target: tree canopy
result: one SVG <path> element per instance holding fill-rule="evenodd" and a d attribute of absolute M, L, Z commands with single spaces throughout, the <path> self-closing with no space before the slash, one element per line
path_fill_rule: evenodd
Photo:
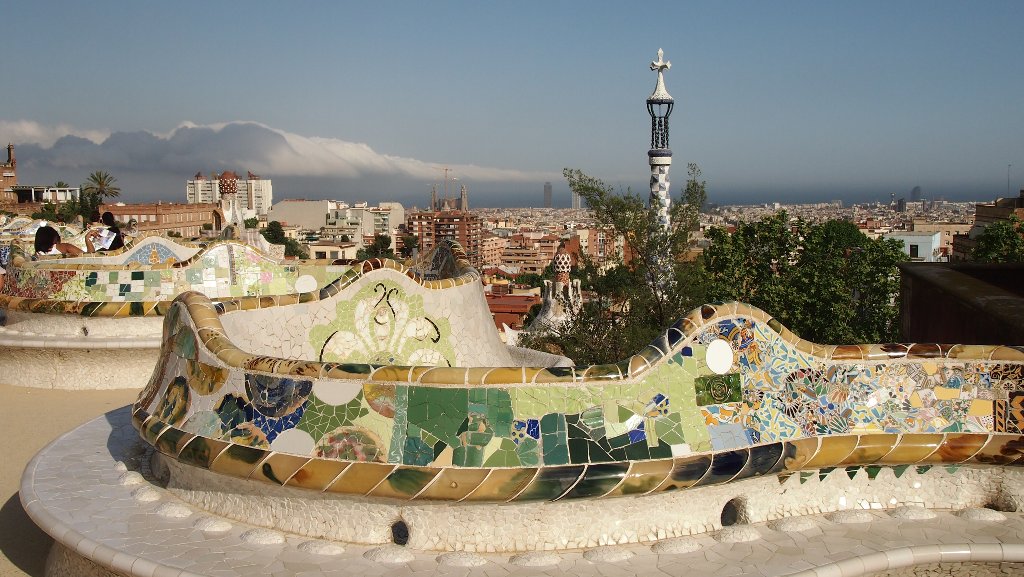
<path fill-rule="evenodd" d="M 402 246 L 401 255 L 405 258 L 410 258 L 419 247 L 419 239 L 417 235 L 410 233 L 405 233 L 401 235 Z"/>
<path fill-rule="evenodd" d="M 615 362 L 639 351 L 681 316 L 703 302 L 703 286 L 698 263 L 681 258 L 694 243 L 690 233 L 698 227 L 699 208 L 706 199 L 705 183 L 699 180 L 700 168 L 690 163 L 687 184 L 682 194 L 670 208 L 670 227 L 666 230 L 657 225 L 656 212 L 648 207 L 646 199 L 630 191 L 618 192 L 598 179 L 589 176 L 578 170 L 567 169 L 563 172 L 573 192 L 579 195 L 593 212 L 598 227 L 614 231 L 626 244 L 624 257 L 600 268 L 584 257 L 577 271 L 583 289 L 596 294 L 572 320 L 549 334 L 525 335 L 525 345 L 567 355 L 579 364 Z M 676 255 L 668 260 L 660 255 Z"/>
<path fill-rule="evenodd" d="M 285 256 L 289 257 L 308 258 L 308 252 L 294 239 L 288 238 L 285 236 L 283 228 L 280 222 L 275 220 L 269 222 L 267 226 L 261 233 L 268 242 L 285 246 Z"/>
<path fill-rule="evenodd" d="M 870 239 L 851 222 L 833 221 L 812 225 L 800 220 L 791 223 L 784 211 L 755 222 L 740 224 L 732 235 L 720 228 L 710 230 L 711 246 L 704 251 L 703 258 L 709 283 L 708 296 L 713 300 L 739 300 L 765 310 L 801 337 L 817 342 L 833 344 L 886 342 L 899 340 L 898 304 L 899 274 L 896 264 L 907 259 L 898 240 Z"/>
<path fill-rule="evenodd" d="M 389 235 L 379 234 L 374 236 L 373 242 L 365 247 L 357 250 L 357 259 L 362 260 L 373 258 L 395 258 L 394 252 L 391 247 L 392 240 Z"/>
<path fill-rule="evenodd" d="M 869 239 L 852 222 L 832 221 L 812 225 L 799 220 L 791 222 L 785 211 L 739 227 L 731 234 L 719 227 L 707 232 L 712 244 L 696 259 L 683 258 L 694 243 L 691 233 L 699 228 L 699 209 L 706 199 L 706 185 L 696 164 L 689 164 L 687 182 L 681 196 L 673 199 L 668 230 L 658 227 L 656 215 L 643 198 L 631 192 L 618 193 L 600 181 L 574 169 L 564 171 L 571 189 L 587 203 L 600 227 L 614 230 L 626 244 L 625 259 L 599 267 L 584 257 L 576 271 L 584 290 L 594 294 L 574 319 L 546 334 L 525 334 L 521 344 L 569 356 L 578 364 L 614 363 L 636 353 L 684 315 L 705 302 L 736 300 L 760 307 L 801 337 L 824 344 L 889 342 L 899 340 L 899 273 L 896 263 L 907 259 L 898 240 Z"/>
<path fill-rule="evenodd" d="M 1024 224 L 1015 216 L 1011 216 L 1009 220 L 999 221 L 988 225 L 976 240 L 976 245 L 972 253 L 972 260 L 984 263 L 995 263 L 1024 262 Z"/>

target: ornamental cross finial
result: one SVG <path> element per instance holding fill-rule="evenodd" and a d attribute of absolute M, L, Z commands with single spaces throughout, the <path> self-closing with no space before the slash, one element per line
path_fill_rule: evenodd
<path fill-rule="evenodd" d="M 650 66 L 652 71 L 657 70 L 660 78 L 662 75 L 664 70 L 667 70 L 671 68 L 671 61 L 663 61 L 663 50 L 659 47 L 658 53 L 658 57 L 657 61 L 652 61 Z"/>
<path fill-rule="evenodd" d="M 657 84 L 654 92 L 650 98 L 657 100 L 673 100 L 667 91 L 664 82 L 664 71 L 671 68 L 671 62 L 663 59 L 663 51 L 660 47 L 658 50 L 658 59 L 651 62 L 650 67 L 652 71 L 657 71 L 658 75 Z"/>

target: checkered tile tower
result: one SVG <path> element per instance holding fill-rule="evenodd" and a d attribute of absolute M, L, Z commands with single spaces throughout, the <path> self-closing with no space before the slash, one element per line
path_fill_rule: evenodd
<path fill-rule="evenodd" d="M 672 152 L 669 146 L 669 118 L 675 102 L 664 85 L 664 71 L 670 69 L 671 63 L 663 59 L 663 51 L 659 48 L 658 59 L 650 64 L 651 70 L 657 72 L 657 86 L 646 102 L 652 120 L 651 147 L 648 154 L 651 171 L 651 184 L 650 203 L 652 207 L 657 209 L 659 224 L 666 229 L 669 227 L 670 188 L 669 173 L 672 161 Z"/>

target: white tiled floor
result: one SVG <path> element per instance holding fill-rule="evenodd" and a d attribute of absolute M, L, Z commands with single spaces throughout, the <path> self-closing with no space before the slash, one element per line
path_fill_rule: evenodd
<path fill-rule="evenodd" d="M 870 512 L 874 519 L 866 523 L 837 523 L 815 516 L 813 529 L 785 534 L 763 524 L 754 526 L 761 538 L 743 543 L 720 542 L 713 533 L 689 537 L 701 547 L 686 554 L 654 553 L 649 545 L 621 545 L 616 551 L 634 554 L 623 561 L 601 561 L 613 556 L 572 551 L 551 553 L 558 564 L 534 567 L 511 563 L 512 554 L 447 556 L 437 551 L 401 550 L 412 555 L 411 562 L 383 563 L 370 558 L 396 559 L 392 549 L 373 555 L 375 548 L 345 544 L 336 556 L 309 552 L 308 538 L 286 534 L 282 544 L 255 545 L 242 537 L 254 527 L 231 521 L 231 528 L 222 532 L 202 531 L 195 525 L 211 515 L 196 509 L 186 517 L 161 515 L 184 504 L 158 486 L 159 500 L 142 502 L 134 497 L 145 484 L 120 484 L 124 474 L 117 463 L 149 473 L 144 447 L 130 423 L 127 406 L 100 417 L 56 440 L 28 463 L 21 490 L 22 503 L 34 521 L 63 545 L 126 575 L 178 575 L 366 576 L 398 576 L 458 575 L 463 577 L 548 576 L 584 576 L 623 577 L 635 575 L 680 577 L 746 575 L 767 577 L 787 575 L 848 577 L 892 569 L 903 563 L 949 563 L 967 561 L 1024 561 L 1024 516 L 1012 512 L 1001 522 L 971 521 L 944 511 L 929 520 L 899 520 L 883 510 Z M 446 564 L 482 562 L 479 566 L 468 567 Z"/>

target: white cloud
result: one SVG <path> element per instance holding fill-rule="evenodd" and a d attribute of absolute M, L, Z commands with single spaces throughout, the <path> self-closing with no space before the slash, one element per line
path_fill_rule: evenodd
<path fill-rule="evenodd" d="M 39 167 L 86 168 L 101 166 L 108 170 L 153 170 L 190 176 L 197 171 L 225 170 L 250 171 L 272 178 L 289 176 L 346 179 L 360 179 L 384 176 L 410 180 L 437 181 L 440 174 L 436 164 L 417 159 L 389 155 L 376 151 L 367 144 L 332 138 L 299 135 L 256 122 L 238 121 L 202 125 L 186 121 L 168 133 L 141 131 L 132 133 L 77 129 L 66 125 L 47 126 L 31 121 L 0 121 L 0 135 L 17 144 L 36 144 L 39 148 L 32 163 Z M 454 175 L 465 181 L 510 182 L 531 182 L 557 179 L 559 174 L 469 165 L 449 165 Z M 73 140 L 59 141 L 64 136 L 84 137 L 88 142 Z"/>
<path fill-rule="evenodd" d="M 43 147 L 50 147 L 61 137 L 71 135 L 87 139 L 97 144 L 101 143 L 110 136 L 110 131 L 80 129 L 67 124 L 61 124 L 50 126 L 43 125 L 37 122 L 28 120 L 18 120 L 12 121 L 0 120 L 0 136 L 6 137 L 7 141 L 18 144 L 36 144 Z"/>

